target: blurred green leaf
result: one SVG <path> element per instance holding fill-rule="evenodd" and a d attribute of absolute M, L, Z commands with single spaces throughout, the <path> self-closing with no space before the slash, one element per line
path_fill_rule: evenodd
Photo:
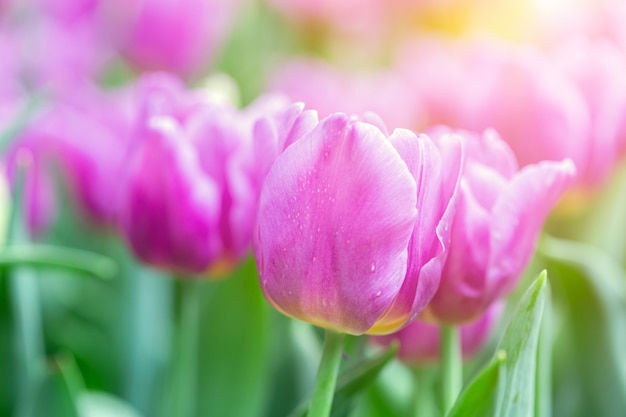
<path fill-rule="evenodd" d="M 555 360 L 560 367 L 555 375 L 555 386 L 562 388 L 555 393 L 555 415 L 580 416 L 598 415 L 610 417 L 623 416 L 626 409 L 626 356 L 623 351 L 626 344 L 626 275 L 615 259 L 597 247 L 589 244 L 544 236 L 540 245 L 540 252 L 545 259 L 555 286 L 555 297 L 564 312 L 564 329 L 559 336 L 560 341 Z"/>
<path fill-rule="evenodd" d="M 236 81 L 240 88 L 242 104 L 247 105 L 255 98 L 265 90 L 268 76 L 272 73 L 273 67 L 296 48 L 295 41 L 297 34 L 290 30 L 282 19 L 272 10 L 261 2 L 252 3 L 241 13 L 237 24 L 223 48 L 214 69 L 228 74 Z"/>
<path fill-rule="evenodd" d="M 52 245 L 32 244 L 22 244 L 20 245 L 13 245 L 0 249 L 0 267 L 9 267 L 23 265 L 46 267 L 59 268 L 75 272 L 90 274 L 97 277 L 107 279 L 112 277 L 116 272 L 116 265 L 111 259 L 104 256 L 83 250 L 67 248 Z"/>
<path fill-rule="evenodd" d="M 544 270 L 525 293 L 504 333 L 493 359 L 486 367 L 464 390 L 448 415 L 450 417 L 482 416 L 525 417 L 533 415 L 535 408 L 535 391 L 538 342 L 545 303 L 548 291 L 546 273 Z"/>
<path fill-rule="evenodd" d="M 77 399 L 84 389 L 80 372 L 75 362 L 72 357 L 63 355 L 56 357 L 52 360 L 50 368 L 38 391 L 34 415 L 39 416 L 50 416 L 81 417 L 77 407 Z"/>
<path fill-rule="evenodd" d="M 270 347 L 273 343 L 269 326 L 270 308 L 261 293 L 253 260 L 249 259 L 233 276 L 217 281 L 202 282 L 201 294 L 203 306 L 200 321 L 199 368 L 198 392 L 196 396 L 199 401 L 198 416 L 242 417 L 262 415 L 268 391 L 273 387 L 268 383 Z"/>
<path fill-rule="evenodd" d="M 78 409 L 81 417 L 141 417 L 141 415 L 129 405 L 118 398 L 103 392 L 85 392 L 78 397 Z"/>
<path fill-rule="evenodd" d="M 11 268 L 7 273 L 10 283 L 13 327 L 12 326 L 13 357 L 16 362 L 14 370 L 17 396 L 15 407 L 15 415 L 21 417 L 37 416 L 34 409 L 36 396 L 44 375 L 44 362 L 45 358 L 44 339 L 41 320 L 41 301 L 36 272 L 29 268 Z M 12 195 L 9 222 L 6 232 L 6 245 L 27 242 L 29 238 L 25 223 L 23 219 L 24 207 L 25 182 L 32 159 L 28 152 L 24 151 L 17 155 L 17 170 Z"/>
<path fill-rule="evenodd" d="M 415 393 L 414 380 L 414 375 L 404 364 L 396 360 L 391 360 L 381 371 L 378 377 L 371 386 L 367 387 L 349 415 L 356 417 L 376 417 L 380 416 L 391 417 L 403 417 L 407 415 L 411 415 L 415 404 L 412 397 Z M 432 384 L 425 389 L 431 394 L 433 393 Z"/>
<path fill-rule="evenodd" d="M 626 218 L 624 214 L 626 209 L 626 164 L 619 164 L 609 179 L 603 183 L 601 188 L 594 190 L 597 194 L 593 195 L 593 203 L 582 218 L 568 224 L 567 230 L 576 232 L 575 240 L 586 242 L 599 248 L 622 264 L 626 258 L 626 233 L 615 232 L 626 230 Z"/>

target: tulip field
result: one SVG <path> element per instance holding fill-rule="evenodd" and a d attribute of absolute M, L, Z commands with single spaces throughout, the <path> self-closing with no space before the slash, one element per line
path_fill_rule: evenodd
<path fill-rule="evenodd" d="M 0 0 L 0 417 L 624 417 L 626 412 L 626 2 L 619 0 Z"/>

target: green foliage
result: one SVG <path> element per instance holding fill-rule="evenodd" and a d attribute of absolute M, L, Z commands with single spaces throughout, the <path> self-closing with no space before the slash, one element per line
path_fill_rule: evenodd
<path fill-rule="evenodd" d="M 200 416 L 258 416 L 264 407 L 268 391 L 272 388 L 267 379 L 269 371 L 268 362 L 271 340 L 269 307 L 263 298 L 257 281 L 253 262 L 247 262 L 235 275 L 221 281 L 204 283 L 204 306 L 200 321 L 199 391 L 198 395 Z M 235 399 L 233 392 L 246 401 Z"/>
<path fill-rule="evenodd" d="M 504 333 L 493 359 L 463 391 L 448 416 L 453 417 L 489 416 L 524 417 L 533 415 L 535 406 L 535 383 L 538 342 L 544 309 L 548 292 L 547 275 L 544 271 L 525 293 Z"/>
<path fill-rule="evenodd" d="M 373 356 L 362 360 L 345 369 L 338 377 L 333 405 L 333 415 L 339 414 L 349 407 L 352 399 L 366 388 L 373 383 L 385 366 L 394 358 L 397 351 L 397 345 L 392 347 Z M 306 415 L 308 409 L 310 398 L 308 398 L 302 402 L 298 406 L 288 417 L 302 417 Z"/>
<path fill-rule="evenodd" d="M 542 242 L 540 250 L 551 272 L 554 283 L 556 303 L 561 309 L 562 328 L 557 337 L 555 348 L 555 416 L 622 416 L 626 407 L 626 356 L 623 351 L 626 344 L 626 277 L 622 268 L 613 258 L 595 246 L 579 242 L 546 237 Z"/>

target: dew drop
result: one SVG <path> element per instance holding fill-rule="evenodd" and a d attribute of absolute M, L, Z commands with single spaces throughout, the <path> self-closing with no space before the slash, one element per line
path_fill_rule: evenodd
<path fill-rule="evenodd" d="M 370 267 L 370 271 L 373 272 L 375 272 L 376 268 L 376 266 L 373 262 Z"/>
<path fill-rule="evenodd" d="M 379 297 L 381 294 L 381 290 L 379 290 L 378 292 L 377 290 L 376 297 Z"/>

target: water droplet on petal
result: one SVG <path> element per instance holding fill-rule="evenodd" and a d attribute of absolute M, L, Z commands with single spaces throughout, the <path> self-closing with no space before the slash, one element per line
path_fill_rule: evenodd
<path fill-rule="evenodd" d="M 373 272 L 375 272 L 376 268 L 376 267 L 375 263 L 372 263 L 370 267 L 370 271 Z"/>
<path fill-rule="evenodd" d="M 381 294 L 382 293 L 380 289 L 379 291 L 377 291 L 376 295 L 378 298 Z"/>

